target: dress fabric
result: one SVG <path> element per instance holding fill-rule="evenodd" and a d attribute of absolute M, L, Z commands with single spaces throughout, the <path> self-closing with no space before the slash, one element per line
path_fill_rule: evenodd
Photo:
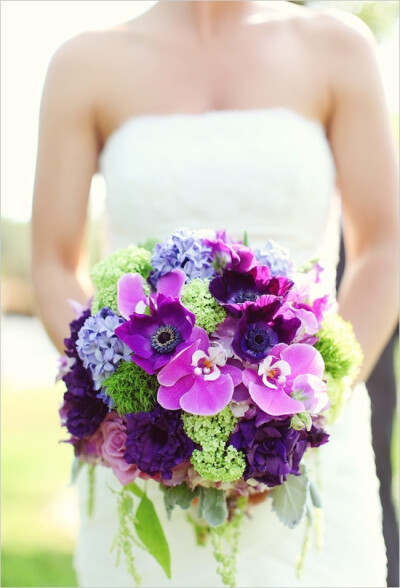
<path fill-rule="evenodd" d="M 250 246 L 259 248 L 270 238 L 289 248 L 298 265 L 318 255 L 326 267 L 327 287 L 333 286 L 339 239 L 339 210 L 335 193 L 335 167 L 330 147 L 321 124 L 284 107 L 260 110 L 230 110 L 198 114 L 148 115 L 130 118 L 110 136 L 100 156 L 100 169 L 106 181 L 109 251 L 152 238 L 162 239 L 179 227 L 226 229 L 229 235 L 240 239 L 247 230 Z M 313 466 L 319 482 L 324 512 L 324 544 L 321 551 L 316 548 L 313 533 L 301 577 L 296 578 L 296 560 L 301 550 L 305 529 L 304 519 L 294 530 L 284 527 L 272 510 L 268 499 L 252 508 L 252 516 L 243 520 L 238 559 L 237 587 L 380 587 L 386 585 L 386 559 L 381 527 L 381 513 L 374 459 L 371 444 L 369 399 L 364 385 L 358 385 L 354 391 L 342 416 L 329 430 L 331 441 L 314 452 L 318 467 Z M 116 497 L 111 490 L 120 487 L 110 469 L 98 467 L 96 471 L 95 503 L 92 518 L 86 516 L 87 479 L 83 471 L 78 478 L 81 524 L 75 556 L 79 585 L 83 587 L 127 587 L 135 584 L 126 573 L 123 560 L 117 569 L 110 546 L 117 529 Z M 176 507 L 169 522 L 164 512 L 163 497 L 156 484 L 149 481 L 148 492 L 155 504 L 171 549 L 172 579 L 168 580 L 159 565 L 146 553 L 136 548 L 136 562 L 144 587 L 221 587 L 210 545 L 197 547 L 192 526 L 186 521 L 186 512 Z"/>

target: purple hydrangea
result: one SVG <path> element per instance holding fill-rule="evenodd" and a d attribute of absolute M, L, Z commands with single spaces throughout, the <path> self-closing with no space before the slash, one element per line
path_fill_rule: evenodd
<path fill-rule="evenodd" d="M 186 275 L 188 281 L 198 278 L 205 279 L 211 278 L 214 274 L 213 259 L 211 252 L 211 248 L 205 244 L 204 240 L 196 237 L 194 232 L 187 229 L 179 229 L 162 242 L 157 244 L 154 248 L 151 263 L 153 270 L 150 275 L 149 281 L 155 289 L 158 278 L 175 269 L 182 269 Z"/>
<path fill-rule="evenodd" d="M 115 371 L 116 367 L 121 360 L 128 361 L 131 359 L 131 349 L 121 341 L 115 333 L 115 329 L 125 322 L 124 320 L 108 308 L 103 308 L 99 313 L 88 317 L 79 332 L 76 344 L 77 351 L 82 361 L 85 368 L 89 369 L 92 375 L 95 390 L 100 390 L 102 386 L 102 382 Z"/>
<path fill-rule="evenodd" d="M 74 436 L 81 439 L 93 435 L 107 414 L 108 410 L 106 405 L 101 399 L 97 398 L 90 372 L 84 368 L 79 360 L 75 363 L 70 372 L 63 377 L 67 390 L 64 395 L 64 401 L 60 413 L 62 424 L 66 426 L 69 432 Z"/>
<path fill-rule="evenodd" d="M 126 415 L 127 425 L 126 449 L 124 457 L 128 464 L 136 464 L 140 470 L 151 476 L 155 476 L 160 473 L 163 478 L 168 480 L 172 478 L 172 468 L 188 459 L 194 450 L 194 444 L 184 431 L 180 411 L 172 411 L 164 409 L 157 404 L 152 412 L 142 412 Z"/>
<path fill-rule="evenodd" d="M 296 266 L 294 261 L 291 257 L 289 251 L 285 248 L 279 245 L 272 240 L 268 240 L 263 248 L 255 250 L 255 255 L 260 264 L 268 267 L 271 271 L 272 275 L 287 276 L 291 276 L 296 270 Z"/>
<path fill-rule="evenodd" d="M 245 452 L 246 462 L 246 468 L 244 474 L 244 480 L 252 478 L 271 487 L 282 484 L 286 481 L 289 474 L 300 475 L 299 466 L 302 458 L 308 446 L 318 446 L 327 442 L 329 436 L 321 429 L 313 425 L 310 431 L 303 430 L 297 431 L 290 427 L 290 418 L 278 419 L 252 408 L 249 412 L 249 418 L 245 418 L 239 421 L 233 434 L 230 439 L 230 443 L 237 449 Z"/>

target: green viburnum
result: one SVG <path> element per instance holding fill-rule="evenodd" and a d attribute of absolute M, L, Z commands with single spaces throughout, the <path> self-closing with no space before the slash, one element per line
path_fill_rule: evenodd
<path fill-rule="evenodd" d="M 143 411 L 148 412 L 154 409 L 158 387 L 157 376 L 149 375 L 132 361 L 121 361 L 113 374 L 104 380 L 103 385 L 106 389 L 106 393 L 114 400 L 115 408 L 119 414 L 125 414 L 141 412 Z"/>
<path fill-rule="evenodd" d="M 93 298 L 91 309 L 92 315 L 97 314 L 103 308 L 108 308 L 117 314 L 119 314 L 117 299 L 117 289 L 116 285 L 106 286 L 107 287 L 98 288 Z"/>
<path fill-rule="evenodd" d="M 355 336 L 353 328 L 350 322 L 346 321 L 341 317 L 335 313 L 331 313 L 324 319 L 321 330 L 317 333 L 318 340 L 315 344 L 315 348 L 320 352 L 324 360 L 326 372 L 335 380 L 348 377 L 353 381 L 358 373 L 362 363 L 363 357 L 362 350 Z"/>
<path fill-rule="evenodd" d="M 146 280 L 151 270 L 150 259 L 151 261 L 151 253 L 145 249 L 140 247 L 131 246 L 125 249 L 121 249 L 97 263 L 92 269 L 90 273 L 91 278 L 96 288 L 96 292 L 92 304 L 92 314 L 99 312 L 101 308 L 106 307 L 118 313 L 117 296 L 117 284 L 120 277 L 127 273 L 138 273 Z M 144 282 L 144 290 L 146 285 Z"/>
<path fill-rule="evenodd" d="M 204 479 L 216 482 L 233 482 L 241 477 L 245 468 L 245 459 L 243 453 L 227 443 L 230 435 L 233 431 L 238 420 L 232 413 L 230 409 L 227 407 L 215 416 L 199 416 L 185 413 L 182 417 L 186 434 L 196 443 L 201 444 L 202 450 L 194 450 L 191 458 L 191 462 L 195 469 Z"/>
<path fill-rule="evenodd" d="M 227 315 L 223 307 L 219 305 L 209 290 L 209 281 L 196 278 L 184 286 L 181 295 L 181 300 L 183 305 L 196 315 L 196 326 L 203 328 L 209 334 L 215 331 L 218 325 L 223 322 Z"/>

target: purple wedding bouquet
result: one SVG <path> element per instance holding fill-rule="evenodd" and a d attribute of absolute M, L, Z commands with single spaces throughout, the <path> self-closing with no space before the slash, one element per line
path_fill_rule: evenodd
<path fill-rule="evenodd" d="M 60 376 L 67 388 L 60 411 L 62 424 L 67 428 L 76 458 L 74 469 L 87 462 L 92 483 L 96 464 L 111 468 L 122 486 L 117 496 L 120 527 L 113 544 L 118 559 L 124 554 L 129 572 L 140 583 L 131 547 L 139 544 L 153 555 L 170 578 L 170 553 L 163 529 L 143 480 L 155 480 L 163 494 L 168 516 L 176 505 L 186 510 L 200 543 L 210 536 L 224 584 L 235 584 L 235 561 L 240 523 L 263 497 L 270 501 L 281 522 L 293 528 L 312 507 L 321 507 L 303 459 L 306 452 L 328 442 L 326 427 L 341 410 L 363 357 L 350 325 L 337 315 L 335 295 L 323 290 L 322 269 L 316 261 L 298 270 L 287 251 L 270 240 L 262 250 L 252 250 L 246 242 L 230 240 L 225 231 L 202 233 L 181 229 L 151 248 L 133 246 L 116 252 L 93 267 L 91 275 L 96 290 L 89 309 L 78 308 L 60 361 Z"/>

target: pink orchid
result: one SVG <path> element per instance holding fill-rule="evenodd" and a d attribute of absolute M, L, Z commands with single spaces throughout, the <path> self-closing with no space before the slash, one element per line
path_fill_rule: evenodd
<path fill-rule="evenodd" d="M 129 319 L 130 315 L 134 313 L 145 314 L 148 299 L 143 289 L 144 279 L 140 274 L 129 273 L 124 275 L 119 279 L 117 297 L 119 311 L 125 319 Z M 186 276 L 182 270 L 176 269 L 166 274 L 159 279 L 157 283 L 157 294 L 162 294 L 169 297 L 175 298 L 179 298 L 180 293 L 185 282 Z"/>
<path fill-rule="evenodd" d="M 157 399 L 160 405 L 167 409 L 174 410 L 182 409 L 190 413 L 205 416 L 215 415 L 228 405 L 232 398 L 235 386 L 239 385 L 242 380 L 242 373 L 240 369 L 234 366 L 226 364 L 227 358 L 225 351 L 219 344 L 211 344 L 205 331 L 195 327 L 194 331 L 198 338 L 186 348 L 178 353 L 158 374 L 158 379 L 160 386 Z"/>
<path fill-rule="evenodd" d="M 272 416 L 292 415 L 304 412 L 309 412 L 313 414 L 318 414 L 327 407 L 329 400 L 326 390 L 326 385 L 322 378 L 324 371 L 324 360 L 318 351 L 310 345 L 298 343 L 290 345 L 279 344 L 274 347 L 269 354 L 260 364 L 257 371 L 250 369 L 246 369 L 243 374 L 243 380 L 254 403 L 266 413 Z"/>

